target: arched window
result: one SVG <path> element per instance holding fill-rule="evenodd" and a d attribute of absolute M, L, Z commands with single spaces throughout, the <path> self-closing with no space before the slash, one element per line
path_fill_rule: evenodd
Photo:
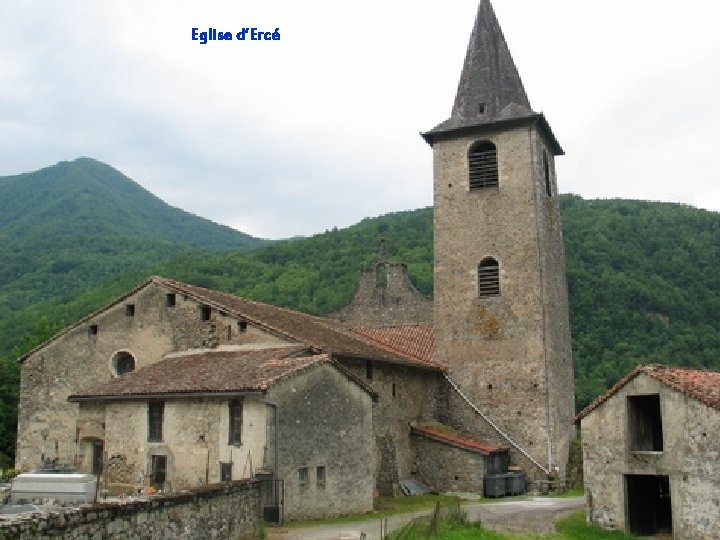
<path fill-rule="evenodd" d="M 498 168 L 497 151 L 496 147 L 492 142 L 486 141 L 479 141 L 471 146 L 468 154 L 469 176 L 469 189 L 473 190 L 488 187 L 498 187 Z"/>
<path fill-rule="evenodd" d="M 135 359 L 132 354 L 126 351 L 120 351 L 115 354 L 112 359 L 112 369 L 115 375 L 122 375 L 134 371 L 136 366 Z"/>
<path fill-rule="evenodd" d="M 543 169 L 545 184 L 546 192 L 549 198 L 552 196 L 552 191 L 548 155 L 545 150 L 543 153 Z"/>
<path fill-rule="evenodd" d="M 478 293 L 479 297 L 498 296 L 500 295 L 499 269 L 499 263 L 494 259 L 489 257 L 482 260 L 478 266 Z"/>

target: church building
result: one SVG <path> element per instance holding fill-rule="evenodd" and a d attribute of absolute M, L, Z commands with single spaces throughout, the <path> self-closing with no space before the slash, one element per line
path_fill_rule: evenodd
<path fill-rule="evenodd" d="M 563 248 L 554 159 L 563 152 L 543 114 L 533 111 L 489 0 L 481 0 L 450 118 L 423 134 L 434 155 L 434 299 L 424 299 L 412 286 L 402 265 L 388 262 L 383 250 L 377 264 L 366 270 L 352 303 L 331 316 L 317 317 L 156 276 L 69 327 L 18 360 L 22 363 L 16 465 L 22 470 L 35 468 L 51 459 L 100 476 L 107 491 L 127 494 L 148 486 L 172 492 L 200 484 L 256 477 L 263 482 L 263 503 L 268 519 L 320 517 L 371 510 L 374 494 L 397 495 L 402 480 L 415 479 L 444 491 L 484 492 L 484 478 L 515 468 L 532 480 L 564 477 L 573 427 L 574 390 Z"/>

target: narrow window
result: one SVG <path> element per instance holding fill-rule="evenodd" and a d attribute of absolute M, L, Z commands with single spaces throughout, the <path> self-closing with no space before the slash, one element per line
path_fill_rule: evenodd
<path fill-rule="evenodd" d="M 135 313 L 135 305 L 133 304 L 127 304 L 125 307 L 125 315 L 129 317 L 134 317 Z"/>
<path fill-rule="evenodd" d="M 549 163 L 547 151 L 543 151 L 543 170 L 546 192 L 548 197 L 552 197 L 552 192 Z"/>
<path fill-rule="evenodd" d="M 148 441 L 153 442 L 161 442 L 163 439 L 163 427 L 164 405 L 164 401 L 150 401 L 148 404 Z"/>
<path fill-rule="evenodd" d="M 325 466 L 318 466 L 316 469 L 316 486 L 318 490 L 324 490 L 326 486 L 326 471 Z"/>
<path fill-rule="evenodd" d="M 479 297 L 500 296 L 499 265 L 495 259 L 489 257 L 482 260 L 478 267 L 478 293 Z"/>
<path fill-rule="evenodd" d="M 478 114 L 484 114 L 486 111 L 486 104 L 481 102 L 482 103 L 478 103 Z"/>
<path fill-rule="evenodd" d="M 174 293 L 167 293 L 165 296 L 165 303 L 166 307 L 175 307 L 176 303 L 176 294 Z"/>
<path fill-rule="evenodd" d="M 159 490 L 163 489 L 167 478 L 167 456 L 163 455 L 152 455 L 151 462 L 151 482 L 154 487 Z"/>
<path fill-rule="evenodd" d="M 239 332 L 242 333 L 247 331 L 247 322 L 245 321 L 238 321 L 238 324 L 237 322 Z"/>
<path fill-rule="evenodd" d="M 369 381 L 373 379 L 373 364 L 371 360 L 366 360 L 366 377 Z"/>
<path fill-rule="evenodd" d="M 220 482 L 228 482 L 232 481 L 232 463 L 220 463 Z"/>
<path fill-rule="evenodd" d="M 472 190 L 498 186 L 498 169 L 497 150 L 495 145 L 488 141 L 479 141 L 471 147 L 468 155 L 469 177 L 469 189 Z"/>
<path fill-rule="evenodd" d="M 392 383 L 392 397 L 396 397 L 396 384 L 394 383 Z"/>
<path fill-rule="evenodd" d="M 228 444 L 235 445 L 241 444 L 242 420 L 242 415 L 243 411 L 242 400 L 238 399 L 234 399 L 229 402 L 229 429 Z"/>
<path fill-rule="evenodd" d="M 662 423 L 659 395 L 628 396 L 628 429 L 630 451 L 663 451 L 663 442 Z"/>
<path fill-rule="evenodd" d="M 208 306 L 201 306 L 201 320 L 205 321 L 209 321 L 211 317 L 211 308 Z"/>
<path fill-rule="evenodd" d="M 90 336 L 96 336 L 98 333 L 98 325 L 94 324 L 89 326 L 88 332 Z"/>
<path fill-rule="evenodd" d="M 308 467 L 302 467 L 298 469 L 298 473 L 299 487 L 301 491 L 306 490 L 308 482 Z"/>

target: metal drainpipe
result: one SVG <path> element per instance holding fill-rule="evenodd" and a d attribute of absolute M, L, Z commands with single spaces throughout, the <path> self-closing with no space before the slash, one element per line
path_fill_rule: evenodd
<path fill-rule="evenodd" d="M 279 432 L 278 425 L 278 404 L 265 399 L 264 402 L 269 406 L 273 407 L 274 413 L 274 466 L 273 476 L 275 485 L 273 486 L 278 504 L 279 504 L 279 497 L 277 490 L 279 485 L 277 481 L 279 480 L 279 447 L 278 436 Z M 284 521 L 283 516 L 279 516 L 281 525 Z M 284 514 L 284 502 L 281 509 Z"/>

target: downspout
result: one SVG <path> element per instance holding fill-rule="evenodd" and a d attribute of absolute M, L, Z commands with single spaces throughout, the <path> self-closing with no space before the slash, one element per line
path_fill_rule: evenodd
<path fill-rule="evenodd" d="M 552 469 L 553 462 L 552 449 L 552 438 L 554 426 L 552 424 L 550 395 L 547 359 L 546 315 L 545 302 L 546 290 L 543 279 L 543 273 L 540 232 L 540 228 L 538 220 L 538 213 L 540 209 L 537 204 L 536 181 L 535 173 L 536 171 L 535 162 L 536 154 L 532 128 L 529 128 L 528 132 L 530 140 L 530 145 L 532 168 L 532 175 L 533 199 L 535 207 L 535 214 L 537 241 L 538 261 L 538 268 L 540 276 L 542 319 L 543 323 L 542 328 L 543 354 L 544 374 L 544 385 L 545 411 L 547 442 L 547 455 L 548 469 Z M 550 474 L 547 470 L 545 474 Z"/>

